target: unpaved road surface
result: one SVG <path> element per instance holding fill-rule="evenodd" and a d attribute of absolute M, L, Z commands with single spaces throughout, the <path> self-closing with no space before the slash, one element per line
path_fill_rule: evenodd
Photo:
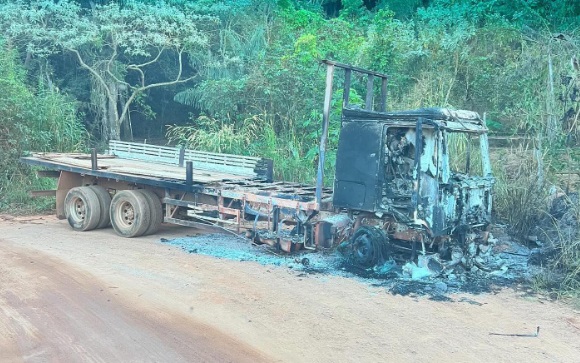
<path fill-rule="evenodd" d="M 535 297 L 525 297 L 510 289 L 496 294 L 451 296 L 455 302 L 437 302 L 422 297 L 394 296 L 383 289 L 343 277 L 300 274 L 288 269 L 190 254 L 159 242 L 161 237 L 170 238 L 192 233 L 191 229 L 167 227 L 157 235 L 135 239 L 118 238 L 110 229 L 83 233 L 71 231 L 66 223 L 50 216 L 18 217 L 0 216 L 0 362 L 350 362 L 449 362 L 580 362 L 580 314 L 569 307 Z M 488 333 L 531 334 L 537 326 L 542 327 L 538 337 L 493 336 Z"/>

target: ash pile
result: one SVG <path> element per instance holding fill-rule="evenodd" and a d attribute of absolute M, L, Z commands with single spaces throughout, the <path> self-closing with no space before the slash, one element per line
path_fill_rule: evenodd
<path fill-rule="evenodd" d="M 504 225 L 496 225 L 490 233 L 486 244 L 469 244 L 465 251 L 455 251 L 455 256 L 451 256 L 450 261 L 441 261 L 437 254 L 429 255 L 419 255 L 416 259 L 409 261 L 390 259 L 372 268 L 363 269 L 345 261 L 341 268 L 356 275 L 372 280 L 371 284 L 378 286 L 385 286 L 394 294 L 410 295 L 429 295 L 436 298 L 441 298 L 448 293 L 457 292 L 482 293 L 494 291 L 502 287 L 530 281 L 541 269 L 529 265 L 529 259 L 532 255 L 531 248 L 516 241 L 508 235 L 508 227 Z"/>
<path fill-rule="evenodd" d="M 496 226 L 491 232 L 486 247 L 478 247 L 474 258 L 463 257 L 449 266 L 449 261 L 441 262 L 432 255 L 420 255 L 415 262 L 388 260 L 371 268 L 362 268 L 351 265 L 339 251 L 313 252 L 305 252 L 290 254 L 281 254 L 266 245 L 255 246 L 247 243 L 246 239 L 220 234 L 191 236 L 168 240 L 164 239 L 160 241 L 180 248 L 189 253 L 198 254 L 229 260 L 253 262 L 268 266 L 276 266 L 289 269 L 301 277 L 308 276 L 315 278 L 331 275 L 357 279 L 363 283 L 378 287 L 383 287 L 392 294 L 413 295 L 425 295 L 435 299 L 447 299 L 449 293 L 457 292 L 482 293 L 494 291 L 499 288 L 531 279 L 535 272 L 527 265 L 531 249 L 516 242 L 508 235 L 506 226 Z"/>
<path fill-rule="evenodd" d="M 528 261 L 531 251 L 527 246 L 522 245 L 515 241 L 508 235 L 506 226 L 496 226 L 490 235 L 486 244 L 478 244 L 473 243 L 468 246 L 466 253 L 459 251 L 453 251 L 451 261 L 445 262 L 440 261 L 436 255 L 419 255 L 416 262 L 407 262 L 401 266 L 401 277 L 417 280 L 427 278 L 445 278 L 449 280 L 465 280 L 466 274 L 482 277 L 503 277 L 509 279 L 527 278 L 531 276 L 528 267 Z M 378 272 L 384 272 L 387 266 L 393 266 L 394 260 L 376 268 Z"/>

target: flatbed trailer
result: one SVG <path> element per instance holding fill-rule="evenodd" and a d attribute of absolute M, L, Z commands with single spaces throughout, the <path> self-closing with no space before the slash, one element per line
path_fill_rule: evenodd
<path fill-rule="evenodd" d="M 303 233 L 298 234 L 295 230 L 305 227 L 300 223 L 314 213 L 331 205 L 331 189 L 323 188 L 322 203 L 317 203 L 315 197 L 316 187 L 299 183 L 275 182 L 271 180 L 273 164 L 268 159 L 213 153 L 135 143 L 111 141 L 108 154 L 55 153 L 37 153 L 20 159 L 25 163 L 51 170 L 38 172 L 43 176 L 58 177 L 57 189 L 53 191 L 44 191 L 38 194 L 56 196 L 56 213 L 59 218 L 68 219 L 74 229 L 91 230 L 93 224 L 107 226 L 104 222 L 90 222 L 98 218 L 92 214 L 98 209 L 106 219 L 104 209 L 108 209 L 113 226 L 118 233 L 130 237 L 135 237 L 145 234 L 125 231 L 144 229 L 139 224 L 147 223 L 160 224 L 158 220 L 151 220 L 151 216 L 162 216 L 162 222 L 200 228 L 225 228 L 236 233 L 244 233 L 258 242 L 274 245 L 287 252 L 304 247 Z M 83 193 L 90 193 L 88 187 L 96 187 L 110 195 L 113 202 L 120 191 L 132 193 L 134 198 L 141 199 L 140 192 L 151 191 L 160 201 L 149 203 L 149 218 L 138 218 L 139 208 L 128 203 L 117 205 L 108 200 L 102 205 L 89 205 L 96 199 L 82 196 L 67 199 L 67 195 L 75 188 L 81 188 Z M 157 228 L 145 229 L 150 234 L 155 232 Z M 112 217 L 124 214 L 123 220 Z"/>
<path fill-rule="evenodd" d="M 327 75 L 316 185 L 273 181 L 273 163 L 263 158 L 203 152 L 179 148 L 112 141 L 106 154 L 73 154 L 40 153 L 21 158 L 23 162 L 50 170 L 40 174 L 58 178 L 58 187 L 50 193 L 56 196 L 56 210 L 58 218 L 66 218 L 74 229 L 85 231 L 110 225 L 122 236 L 131 237 L 155 233 L 162 222 L 201 228 L 216 228 L 243 235 L 256 243 L 264 243 L 286 252 L 304 249 L 326 249 L 337 247 L 353 265 L 370 268 L 391 258 L 417 259 L 421 255 L 447 261 L 452 266 L 460 263 L 469 268 L 479 261 L 478 254 L 489 251 L 488 240 L 491 218 L 493 177 L 489 160 L 487 130 L 484 120 L 476 112 L 435 108 L 388 112 L 386 106 L 388 77 L 383 74 L 331 61 L 326 61 Z M 335 68 L 344 69 L 342 123 L 338 142 L 333 189 L 323 187 L 324 167 Z M 364 109 L 348 103 L 352 79 L 367 79 Z M 462 157 L 449 151 L 455 137 L 465 147 Z M 379 80 L 379 96 L 375 97 L 375 80 Z M 354 71 L 362 77 L 350 77 Z"/>

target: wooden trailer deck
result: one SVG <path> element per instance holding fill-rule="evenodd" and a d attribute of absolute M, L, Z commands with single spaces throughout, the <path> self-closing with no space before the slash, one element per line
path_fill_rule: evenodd
<path fill-rule="evenodd" d="M 271 160 L 258 157 L 206 152 L 176 147 L 161 146 L 139 143 L 116 141 L 110 141 L 108 151 L 104 154 L 65 153 L 35 153 L 31 156 L 21 158 L 26 163 L 55 169 L 80 173 L 85 172 L 89 175 L 108 177 L 117 175 L 131 177 L 174 181 L 178 183 L 186 181 L 188 176 L 187 164 L 191 165 L 190 180 L 191 184 L 210 184 L 223 181 L 261 180 L 272 181 L 273 166 Z"/>
<path fill-rule="evenodd" d="M 97 170 L 117 174 L 130 176 L 151 177 L 163 179 L 169 179 L 185 181 L 186 177 L 186 169 L 177 165 L 171 165 L 158 162 L 127 159 L 113 155 L 103 154 L 97 155 Z M 37 153 L 25 159 L 35 159 L 64 166 L 74 167 L 91 170 L 92 166 L 91 155 L 87 154 L 45 153 Z M 193 173 L 193 181 L 196 183 L 208 184 L 230 180 L 234 181 L 255 179 L 256 177 L 252 176 L 196 169 L 194 162 Z"/>

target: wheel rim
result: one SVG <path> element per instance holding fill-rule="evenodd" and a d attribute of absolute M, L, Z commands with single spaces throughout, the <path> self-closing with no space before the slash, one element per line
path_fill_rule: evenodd
<path fill-rule="evenodd" d="M 383 231 L 377 228 L 363 226 L 357 230 L 351 240 L 349 260 L 354 266 L 365 268 L 370 268 L 384 261 L 389 255 L 387 238 Z"/>
<path fill-rule="evenodd" d="M 85 202 L 82 198 L 78 197 L 75 197 L 69 205 L 68 211 L 69 216 L 73 218 L 75 222 L 80 223 L 85 220 L 86 216 L 86 206 Z"/>
<path fill-rule="evenodd" d="M 134 206 L 130 203 L 128 202 L 124 202 L 118 209 L 118 211 L 117 216 L 118 216 L 117 220 L 125 227 L 129 227 L 133 225 L 135 221 L 135 210 Z"/>
<path fill-rule="evenodd" d="M 369 265 L 375 257 L 375 252 L 373 247 L 373 243 L 370 236 L 365 233 L 358 237 L 355 241 L 354 246 L 355 258 L 358 264 L 365 265 Z"/>

